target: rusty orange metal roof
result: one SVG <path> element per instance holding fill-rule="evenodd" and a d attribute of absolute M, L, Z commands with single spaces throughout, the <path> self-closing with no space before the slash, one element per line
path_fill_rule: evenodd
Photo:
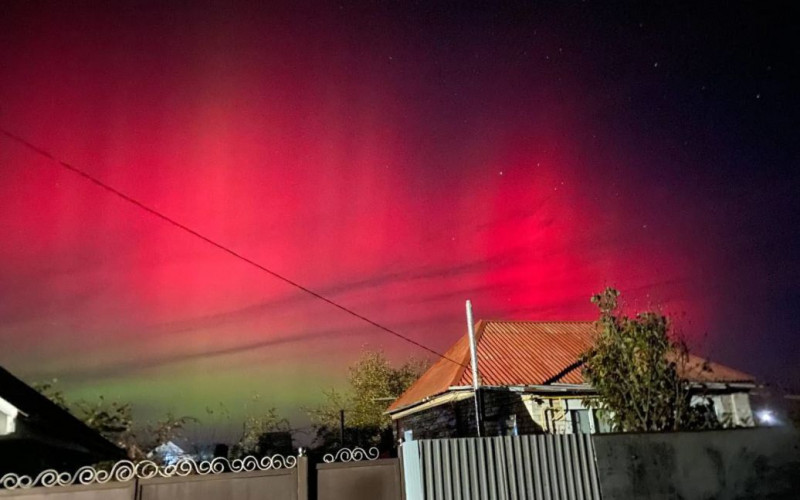
<path fill-rule="evenodd" d="M 596 323 L 583 321 L 478 321 L 475 327 L 480 385 L 491 386 L 516 386 L 560 384 L 585 384 L 580 367 L 580 357 L 592 344 Z M 388 412 L 396 411 L 448 391 L 451 387 L 472 386 L 471 366 L 468 335 L 463 335 L 444 355 L 462 364 L 440 357 L 411 387 L 389 406 Z M 754 377 L 728 367 L 707 361 L 696 356 L 690 356 L 683 375 L 689 380 L 702 383 L 717 382 L 754 382 Z"/>

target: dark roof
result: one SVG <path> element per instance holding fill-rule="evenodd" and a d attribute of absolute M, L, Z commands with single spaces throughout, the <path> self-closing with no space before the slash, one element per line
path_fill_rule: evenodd
<path fill-rule="evenodd" d="M 68 411 L 60 407 L 38 391 L 25 383 L 0 366 L 0 397 L 18 409 L 21 413 L 18 417 L 26 426 L 39 434 L 36 438 L 41 439 L 46 436 L 63 446 L 85 450 L 89 454 L 96 455 L 107 461 L 125 457 L 124 451 L 87 426 Z"/>
<path fill-rule="evenodd" d="M 577 321 L 478 321 L 475 326 L 480 381 L 483 386 L 515 386 L 561 384 L 584 384 L 579 357 L 592 345 L 595 329 L 595 322 Z M 464 335 L 445 353 L 446 357 L 461 363 L 457 364 L 442 357 L 389 407 L 387 411 L 392 412 L 419 402 L 429 397 L 444 393 L 451 387 L 472 386 L 470 353 L 468 336 Z M 754 377 L 725 366 L 710 362 L 692 355 L 684 369 L 683 376 L 690 381 L 704 383 L 720 382 L 725 383 L 754 383 Z"/>

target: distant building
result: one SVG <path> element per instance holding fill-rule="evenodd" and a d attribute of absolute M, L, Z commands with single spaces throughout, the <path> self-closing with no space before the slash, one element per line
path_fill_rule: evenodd
<path fill-rule="evenodd" d="M 173 465 L 179 461 L 180 459 L 189 457 L 184 450 L 172 441 L 169 441 L 158 446 L 147 454 L 147 458 L 158 462 L 164 465 Z"/>
<path fill-rule="evenodd" d="M 594 332 L 594 322 L 478 321 L 475 328 L 477 348 L 478 368 L 483 404 L 482 414 L 486 435 L 550 433 L 558 434 L 607 432 L 609 428 L 602 416 L 582 403 L 597 393 L 582 377 L 580 357 L 591 345 Z M 406 431 L 411 429 L 415 438 L 467 437 L 475 435 L 475 407 L 472 384 L 469 339 L 465 334 L 444 355 L 460 364 L 441 358 L 387 409 L 398 437 Z M 741 372 L 691 355 L 681 376 L 692 383 L 697 392 L 694 400 L 699 403 L 709 398 L 718 421 L 737 426 L 754 426 L 754 421 L 748 394 L 755 386 L 754 377 Z"/>
<path fill-rule="evenodd" d="M 3 473 L 34 474 L 49 468 L 66 471 L 85 465 L 125 458 L 124 451 L 107 440 L 66 411 L 4 369 L 0 367 L 0 477 Z"/>

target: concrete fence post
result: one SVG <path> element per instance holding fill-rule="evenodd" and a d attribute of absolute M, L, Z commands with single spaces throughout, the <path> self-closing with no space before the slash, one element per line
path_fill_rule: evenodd
<path fill-rule="evenodd" d="M 309 461 L 307 456 L 299 456 L 297 463 L 297 500 L 309 500 Z"/>
<path fill-rule="evenodd" d="M 403 485 L 406 500 L 424 500 L 424 492 L 422 480 L 422 464 L 419 443 L 418 441 L 409 440 L 402 443 L 400 456 L 402 461 Z"/>

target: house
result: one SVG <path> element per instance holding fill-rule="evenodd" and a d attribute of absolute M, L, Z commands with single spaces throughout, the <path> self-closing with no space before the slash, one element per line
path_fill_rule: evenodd
<path fill-rule="evenodd" d="M 0 366 L 0 475 L 11 472 L 19 474 L 34 474 L 49 468 L 65 472 L 84 465 L 125 458 L 124 451 L 107 440 L 65 410 Z"/>
<path fill-rule="evenodd" d="M 583 378 L 579 356 L 592 345 L 595 322 L 477 321 L 475 330 L 484 435 L 551 433 L 557 434 L 606 432 L 610 429 L 600 413 L 584 405 L 584 400 L 597 394 Z M 410 429 L 417 438 L 469 437 L 476 434 L 475 416 L 476 406 L 472 383 L 469 339 L 466 335 L 460 339 L 387 409 L 398 437 Z M 748 393 L 756 386 L 753 376 L 691 355 L 682 370 L 681 377 L 692 382 L 696 402 L 711 400 L 718 421 L 737 426 L 754 426 Z"/>
<path fill-rule="evenodd" d="M 190 456 L 180 447 L 171 440 L 156 447 L 146 455 L 149 460 L 155 460 L 159 463 L 165 465 L 173 465 L 182 459 Z"/>

